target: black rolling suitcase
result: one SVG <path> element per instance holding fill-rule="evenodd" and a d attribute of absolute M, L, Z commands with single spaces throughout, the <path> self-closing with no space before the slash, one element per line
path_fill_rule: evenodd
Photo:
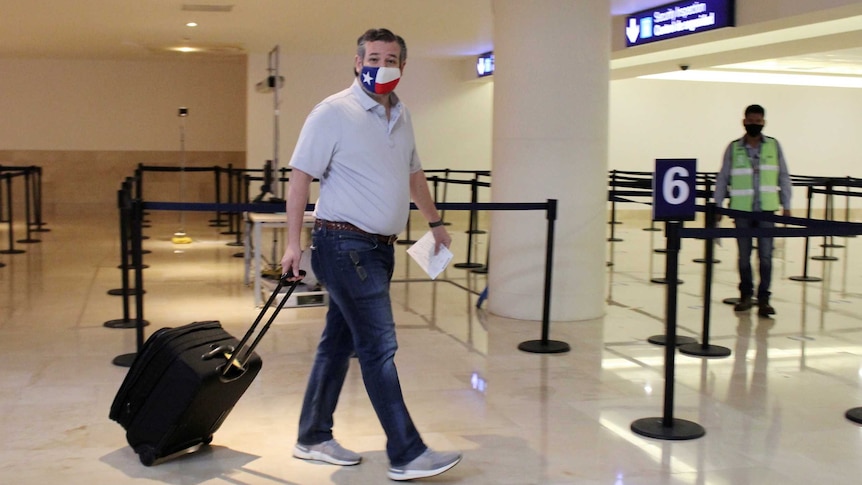
<path fill-rule="evenodd" d="M 299 282 L 288 282 L 284 274 L 268 301 L 242 340 L 238 341 L 224 330 L 218 321 L 195 322 L 181 327 L 159 329 L 148 338 L 132 364 L 112 404 L 109 416 L 125 428 L 128 443 L 135 451 L 144 465 L 149 466 L 158 460 L 199 445 L 210 443 L 214 434 L 261 369 L 262 361 L 253 351 Z M 269 308 L 287 284 L 287 289 L 276 308 L 248 348 L 242 352 Z"/>

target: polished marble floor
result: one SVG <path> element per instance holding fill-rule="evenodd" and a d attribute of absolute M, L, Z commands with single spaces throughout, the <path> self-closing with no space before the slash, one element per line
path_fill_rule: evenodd
<path fill-rule="evenodd" d="M 427 443 L 434 448 L 464 450 L 464 462 L 428 483 L 499 484 L 770 484 L 855 483 L 862 474 L 862 428 L 846 419 L 843 413 L 862 404 L 862 274 L 858 269 L 859 239 L 835 238 L 844 247 L 827 249 L 837 261 L 810 261 L 807 274 L 824 278 L 822 282 L 799 283 L 787 278 L 803 272 L 803 240 L 778 241 L 774 269 L 774 319 L 758 318 L 755 312 L 736 314 L 721 300 L 736 296 L 735 244 L 728 240 L 717 246 L 709 343 L 732 351 L 726 359 L 704 359 L 675 353 L 673 418 L 694 422 L 707 432 L 702 438 L 678 441 L 647 438 L 630 430 L 635 420 L 666 417 L 665 348 L 646 341 L 664 331 L 666 285 L 649 282 L 663 273 L 663 233 L 643 231 L 644 222 L 632 219 L 614 228 L 619 241 L 608 247 L 607 314 L 594 322 L 552 322 L 551 338 L 571 344 L 568 354 L 544 355 L 521 352 L 517 344 L 540 337 L 539 322 L 506 320 L 476 308 L 477 293 L 485 287 L 485 276 L 450 267 L 441 281 L 392 284 L 400 347 L 397 361 L 408 406 Z M 153 467 L 143 467 L 125 442 L 122 428 L 108 419 L 108 408 L 127 369 L 112 364 L 112 358 L 135 350 L 135 330 L 106 328 L 103 323 L 123 317 L 122 298 L 106 294 L 121 284 L 116 211 L 83 207 L 47 214 L 49 232 L 37 234 L 42 242 L 15 245 L 26 253 L 0 256 L 0 381 L 0 421 L 5 437 L 0 445 L 0 482 L 12 484 L 88 484 L 163 483 L 179 485 L 228 484 L 387 484 L 384 437 L 370 407 L 356 365 L 351 368 L 336 416 L 336 438 L 365 457 L 362 465 L 342 468 L 291 459 L 300 402 L 324 312 L 322 307 L 286 309 L 259 348 L 265 367 L 208 447 Z M 178 224 L 176 214 L 154 213 L 145 244 L 145 316 L 148 334 L 160 327 L 216 318 L 237 335 L 256 316 L 251 288 L 243 284 L 243 261 L 223 228 L 211 228 L 203 214 L 188 214 L 182 224 L 195 242 L 177 247 L 169 241 Z M 679 334 L 700 338 L 703 318 L 703 265 L 692 260 L 703 256 L 703 242 L 685 241 L 680 257 Z M 396 279 L 415 279 L 420 273 L 400 246 Z M 456 261 L 465 259 L 467 238 L 459 224 L 451 225 Z M 481 263 L 487 242 L 482 234 L 473 239 Z M 7 238 L 8 225 L 0 224 L 0 250 Z M 812 254 L 820 252 L 820 240 L 811 240 Z"/>

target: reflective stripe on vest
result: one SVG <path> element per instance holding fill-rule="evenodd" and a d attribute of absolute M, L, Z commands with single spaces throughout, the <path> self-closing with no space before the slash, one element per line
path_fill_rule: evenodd
<path fill-rule="evenodd" d="M 746 147 L 738 140 L 733 143 L 733 154 L 730 183 L 730 208 L 735 210 L 752 211 L 754 201 L 755 189 L 760 193 L 760 210 L 765 211 L 777 211 L 780 207 L 780 202 L 778 194 L 778 172 L 779 168 L 777 144 L 773 138 L 764 137 L 760 148 L 759 187 L 754 188 L 754 171 Z"/>

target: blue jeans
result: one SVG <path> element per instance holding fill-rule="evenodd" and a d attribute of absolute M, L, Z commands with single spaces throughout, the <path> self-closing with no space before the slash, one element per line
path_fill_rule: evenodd
<path fill-rule="evenodd" d="M 760 281 L 758 286 L 757 297 L 759 301 L 767 302 L 770 295 L 769 289 L 771 284 L 773 237 L 757 237 Z M 737 240 L 739 257 L 738 262 L 738 269 L 740 277 L 739 289 L 742 298 L 754 296 L 753 274 L 751 262 L 752 242 L 752 237 L 738 237 Z M 735 224 L 736 228 L 774 228 L 774 222 L 768 221 L 759 221 L 743 218 L 735 218 Z"/>
<path fill-rule="evenodd" d="M 425 451 L 426 447 L 414 425 L 405 404 L 394 360 L 397 344 L 389 292 L 394 263 L 394 248 L 371 237 L 355 232 L 323 228 L 315 228 L 312 234 L 312 268 L 317 278 L 327 289 L 330 299 L 325 326 L 318 347 L 305 395 L 299 424 L 298 441 L 302 444 L 311 445 L 332 439 L 333 416 L 348 368 L 351 356 L 354 352 L 358 359 L 367 393 L 387 437 L 387 453 L 392 466 L 401 466 L 413 460 Z"/>

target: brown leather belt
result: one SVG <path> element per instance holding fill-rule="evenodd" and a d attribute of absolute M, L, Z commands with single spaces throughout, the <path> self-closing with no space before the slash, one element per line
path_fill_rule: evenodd
<path fill-rule="evenodd" d="M 397 239 L 397 235 L 384 235 L 369 233 L 352 224 L 345 222 L 337 222 L 320 219 L 315 219 L 314 228 L 317 229 L 324 227 L 331 230 L 349 231 L 359 233 L 375 239 L 384 244 L 393 245 Z"/>

